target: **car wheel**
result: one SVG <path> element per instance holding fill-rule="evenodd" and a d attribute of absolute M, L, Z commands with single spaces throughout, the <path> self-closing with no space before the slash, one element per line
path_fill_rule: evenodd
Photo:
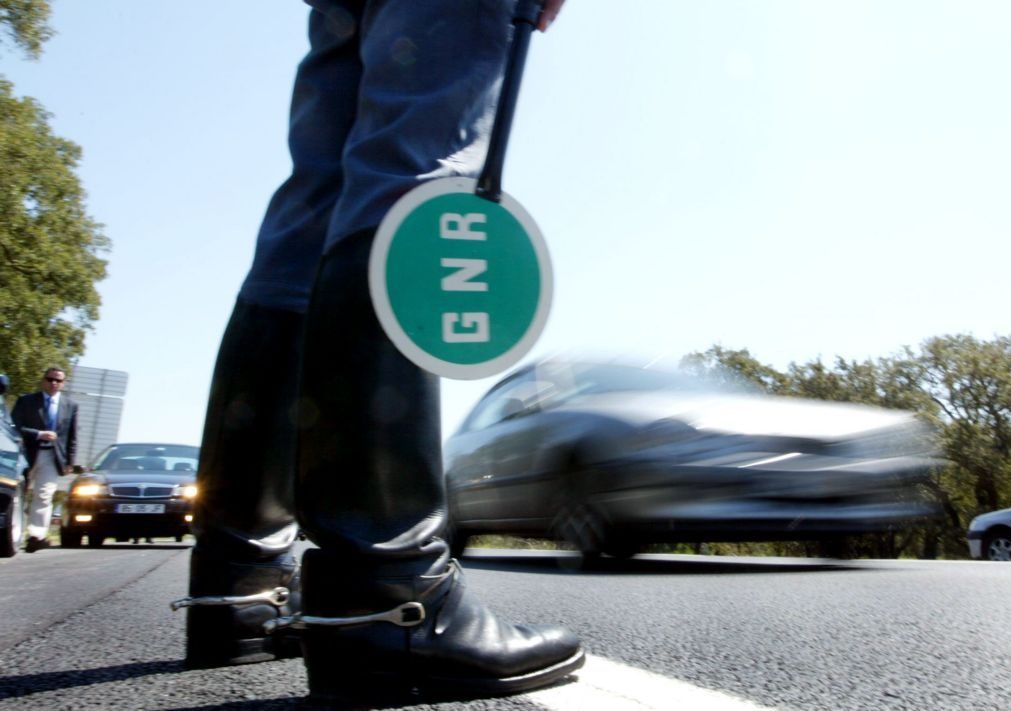
<path fill-rule="evenodd" d="M 614 558 L 625 560 L 633 557 L 642 551 L 642 546 L 636 543 L 625 541 L 617 541 L 613 542 L 609 542 L 604 546 L 603 551 L 605 554 Z"/>
<path fill-rule="evenodd" d="M 80 531 L 75 531 L 65 528 L 60 528 L 60 545 L 64 548 L 78 548 L 81 546 L 83 535 Z"/>
<path fill-rule="evenodd" d="M 994 534 L 988 535 L 984 542 L 985 556 L 987 560 L 994 561 L 1011 561 L 1011 533 L 1007 532 L 999 532 Z"/>
<path fill-rule="evenodd" d="M 827 539 L 822 541 L 818 541 L 815 546 L 815 555 L 820 558 L 844 561 L 852 559 L 853 555 L 850 549 L 849 541 L 844 538 L 839 539 Z"/>
<path fill-rule="evenodd" d="M 21 487 L 17 486 L 14 490 L 8 502 L 5 519 L 6 523 L 0 537 L 0 557 L 12 557 L 17 554 L 23 534 L 24 518 L 24 512 Z"/>
<path fill-rule="evenodd" d="M 564 507 L 559 515 L 554 526 L 555 538 L 569 544 L 582 554 L 585 559 L 597 559 L 603 551 L 604 529 L 599 517 L 583 504 Z"/>
<path fill-rule="evenodd" d="M 104 542 L 105 536 L 103 533 L 89 532 L 88 537 L 88 546 L 92 548 L 97 548 L 102 546 Z"/>

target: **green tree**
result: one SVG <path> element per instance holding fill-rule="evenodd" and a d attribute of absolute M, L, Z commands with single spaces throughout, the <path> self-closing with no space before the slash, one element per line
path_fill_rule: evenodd
<path fill-rule="evenodd" d="M 825 400 L 859 403 L 887 408 L 915 411 L 926 422 L 936 425 L 938 410 L 932 398 L 921 389 L 922 366 L 913 352 L 907 348 L 896 356 L 860 361 L 837 358 L 832 366 L 826 366 L 820 359 L 804 364 L 790 363 L 785 386 L 779 393 Z"/>
<path fill-rule="evenodd" d="M 715 345 L 704 352 L 691 353 L 680 360 L 680 367 L 688 372 L 719 384 L 742 384 L 752 386 L 768 393 L 779 393 L 787 387 L 787 376 L 770 366 L 763 364 L 753 357 L 747 349 L 735 350 Z"/>
<path fill-rule="evenodd" d="M 106 261 L 99 256 L 109 248 L 109 242 L 85 210 L 85 194 L 76 172 L 82 151 L 73 143 L 54 135 L 49 125 L 49 115 L 34 99 L 15 97 L 12 84 L 0 75 L 0 211 L 0 368 L 12 378 L 11 394 L 30 390 L 47 365 L 60 364 L 66 367 L 83 351 L 86 332 L 97 318 L 100 299 L 95 284 L 106 276 Z M 0 0 L 0 25 L 29 56 L 38 57 L 42 42 L 52 34 L 47 24 L 49 4 L 42 0 Z"/>
<path fill-rule="evenodd" d="M 36 59 L 40 54 L 43 43 L 53 35 L 48 23 L 51 11 L 48 0 L 0 0 L 0 26 L 27 55 Z"/>
<path fill-rule="evenodd" d="M 933 399 L 940 411 L 941 439 L 946 455 L 955 468 L 956 479 L 963 485 L 962 492 L 970 515 L 1011 505 L 1011 338 L 999 337 L 991 341 L 981 341 L 966 334 L 929 339 L 922 347 L 922 390 Z"/>

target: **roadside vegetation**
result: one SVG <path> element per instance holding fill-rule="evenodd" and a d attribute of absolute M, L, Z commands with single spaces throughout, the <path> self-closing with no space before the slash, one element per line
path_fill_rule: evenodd
<path fill-rule="evenodd" d="M 84 350 L 86 333 L 97 319 L 100 300 L 95 284 L 106 277 L 106 261 L 100 256 L 109 249 L 109 242 L 85 208 L 86 195 L 77 172 L 82 154 L 79 146 L 52 133 L 49 114 L 34 98 L 16 96 L 14 85 L 2 75 L 4 53 L 12 46 L 33 60 L 41 55 L 43 43 L 53 34 L 48 24 L 50 5 L 44 0 L 0 0 L 0 201 L 0 370 L 11 378 L 10 396 L 30 390 L 41 372 L 54 363 L 68 368 Z"/>

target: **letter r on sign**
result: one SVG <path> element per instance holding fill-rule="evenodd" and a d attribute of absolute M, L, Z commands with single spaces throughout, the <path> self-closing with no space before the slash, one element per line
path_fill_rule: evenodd
<path fill-rule="evenodd" d="M 465 214 L 453 213 L 443 213 L 440 217 L 440 238 L 447 239 L 484 241 L 488 238 L 486 232 L 472 230 L 472 225 L 478 224 L 482 225 L 486 223 L 487 217 L 484 213 L 469 213 Z"/>

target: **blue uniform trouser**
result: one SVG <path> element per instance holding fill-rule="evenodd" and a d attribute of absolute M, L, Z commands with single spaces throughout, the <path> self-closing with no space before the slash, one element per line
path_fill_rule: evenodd
<path fill-rule="evenodd" d="M 412 475 L 412 489 L 433 478 L 440 484 L 437 384 L 411 366 L 375 371 L 353 363 L 337 364 L 344 355 L 369 363 L 393 348 L 377 331 L 374 339 L 364 332 L 374 319 L 365 285 L 362 240 L 400 196 L 424 180 L 448 176 L 476 177 L 483 163 L 501 81 L 515 0 L 310 0 L 309 51 L 298 67 L 292 99 L 289 140 L 293 169 L 270 202 L 259 233 L 253 263 L 222 342 L 212 382 L 202 445 L 195 529 L 199 544 L 212 549 L 234 545 L 257 556 L 287 551 L 294 535 L 295 500 L 314 488 L 294 475 L 297 419 L 316 421 L 316 430 L 307 441 L 305 426 L 300 429 L 304 461 L 308 442 L 335 442 L 334 430 L 347 430 L 347 420 L 371 411 L 370 398 L 382 392 L 387 403 L 401 390 L 416 406 L 409 419 L 417 424 L 396 434 L 404 459 L 423 458 L 426 464 Z M 305 370 L 300 335 L 311 298 L 321 302 L 321 293 L 343 299 L 337 314 L 307 328 L 345 333 L 337 355 L 304 379 L 302 396 L 296 395 L 298 374 Z M 364 480 L 384 450 L 360 436 L 347 446 L 340 461 Z M 331 413 L 327 427 L 297 409 L 314 400 L 322 410 L 345 398 L 352 400 L 351 414 Z M 351 394 L 340 384 L 340 395 L 316 378 L 331 371 L 348 378 L 362 390 Z M 430 498 L 417 508 L 423 518 L 443 505 L 439 491 L 429 485 Z M 331 492 L 319 491 L 319 513 L 336 512 Z M 393 430 L 390 422 L 359 425 L 380 437 Z M 315 278 L 327 254 L 327 280 Z"/>
<path fill-rule="evenodd" d="M 298 68 L 291 105 L 289 143 L 293 166 L 292 174 L 273 196 L 260 229 L 253 265 L 240 291 L 240 301 L 304 313 L 321 255 L 351 233 L 376 226 L 396 199 L 424 180 L 448 176 L 476 177 L 482 166 L 500 86 L 514 0 L 307 0 L 312 7 L 309 23 L 310 50 Z"/>

